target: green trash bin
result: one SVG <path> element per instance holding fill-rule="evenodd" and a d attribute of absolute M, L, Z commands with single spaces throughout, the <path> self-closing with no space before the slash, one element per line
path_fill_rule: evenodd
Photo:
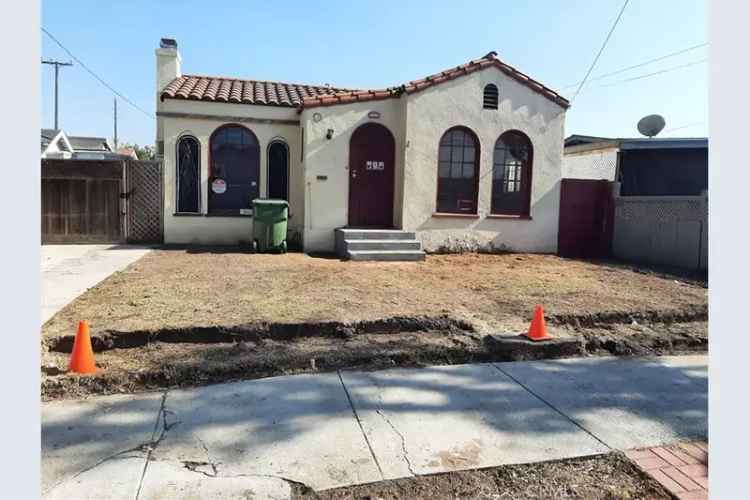
<path fill-rule="evenodd" d="M 286 237 L 287 233 L 288 207 L 288 201 L 281 199 L 255 199 L 252 201 L 253 207 L 253 247 L 256 252 L 266 253 L 273 252 L 285 253 L 287 249 Z"/>

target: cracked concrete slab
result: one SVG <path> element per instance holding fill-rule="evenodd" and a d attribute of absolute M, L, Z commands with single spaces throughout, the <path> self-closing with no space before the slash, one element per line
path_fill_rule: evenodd
<path fill-rule="evenodd" d="M 195 389 L 170 391 L 166 401 L 165 409 L 170 420 L 176 423 L 167 433 L 152 454 L 152 459 L 159 461 L 202 463 L 203 472 L 215 469 L 219 475 L 266 475 L 296 481 L 317 489 L 377 481 L 381 478 L 337 374 L 325 374 L 288 376 L 209 386 Z"/>
<path fill-rule="evenodd" d="M 135 498 L 145 463 L 145 456 L 128 455 L 124 457 L 119 457 L 108 460 L 58 485 L 41 497 L 45 500 L 131 500 Z"/>
<path fill-rule="evenodd" d="M 248 498 L 284 498 L 294 481 L 318 490 L 406 476 L 595 454 L 607 451 L 607 447 L 628 448 L 655 445 L 707 435 L 707 355 L 646 359 L 598 358 L 396 369 L 377 372 L 349 372 L 279 377 L 158 393 L 99 397 L 81 401 L 60 401 L 42 404 L 42 488 L 47 498 L 134 498 L 141 483 L 141 498 Z"/>
<path fill-rule="evenodd" d="M 140 457 L 141 469 L 146 455 L 139 447 L 150 441 L 156 425 L 162 398 L 161 392 L 151 394 L 106 396 L 80 401 L 60 401 L 43 404 L 41 410 L 42 426 L 41 430 L 42 492 L 92 467 L 100 469 L 109 458 Z M 94 476 L 99 472 L 93 471 Z"/>
<path fill-rule="evenodd" d="M 200 500 L 206 499 L 225 500 L 245 500 L 249 499 L 280 500 L 289 500 L 291 496 L 291 487 L 284 479 L 260 476 L 215 476 L 210 473 L 192 471 L 180 463 L 160 461 L 150 461 L 145 473 L 138 500 L 158 500 L 167 499 Z"/>
<path fill-rule="evenodd" d="M 423 474 L 588 455 L 605 452 L 607 448 L 567 419 L 550 408 L 490 365 L 445 366 L 416 369 L 395 369 L 378 372 L 342 372 L 343 379 L 384 474 L 387 479 Z"/>
<path fill-rule="evenodd" d="M 683 439 L 705 438 L 707 434 L 707 398 L 708 380 L 707 369 L 708 357 L 704 355 L 663 357 L 647 359 L 595 358 L 505 363 L 497 363 L 498 367 L 612 447 L 622 449 L 660 445 Z"/>

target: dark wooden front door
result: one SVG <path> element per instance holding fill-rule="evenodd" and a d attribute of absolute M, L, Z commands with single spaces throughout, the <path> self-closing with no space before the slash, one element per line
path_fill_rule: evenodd
<path fill-rule="evenodd" d="M 394 167 L 395 145 L 393 137 L 387 128 L 376 123 L 366 123 L 358 128 L 352 135 L 350 143 L 349 178 L 349 227 L 366 227 L 389 228 L 393 226 Z"/>
<path fill-rule="evenodd" d="M 611 183 L 605 180 L 562 179 L 561 183 L 558 237 L 558 255 L 563 257 L 582 258 L 604 257 L 608 255 L 611 242 L 614 210 L 611 192 Z"/>

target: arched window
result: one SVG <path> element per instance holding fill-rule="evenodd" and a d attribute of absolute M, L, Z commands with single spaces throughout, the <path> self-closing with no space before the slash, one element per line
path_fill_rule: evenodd
<path fill-rule="evenodd" d="M 259 176 L 260 150 L 257 138 L 249 129 L 239 125 L 227 125 L 219 128 L 212 135 L 210 141 L 210 163 L 208 213 L 223 215 L 234 215 L 251 208 L 253 199 L 259 197 Z"/>
<path fill-rule="evenodd" d="M 200 143 L 195 137 L 189 136 L 184 136 L 179 139 L 177 149 L 177 173 L 176 177 L 177 203 L 177 213 L 200 213 Z"/>
<path fill-rule="evenodd" d="M 274 140 L 268 147 L 268 197 L 271 198 L 288 200 L 289 158 L 288 148 L 285 142 L 278 140 Z"/>
<path fill-rule="evenodd" d="M 443 213 L 465 213 L 476 214 L 479 172 L 479 142 L 474 133 L 466 127 L 454 127 L 446 132 L 441 139 L 439 149 L 437 211 Z"/>
<path fill-rule="evenodd" d="M 518 131 L 510 131 L 502 134 L 496 142 L 493 157 L 493 173 L 491 209 L 491 214 L 524 216 L 528 216 L 530 212 L 530 200 L 533 154 L 531 142 L 526 135 Z"/>
<path fill-rule="evenodd" d="M 497 86 L 491 83 L 484 86 L 483 101 L 483 109 L 498 109 L 499 94 Z"/>

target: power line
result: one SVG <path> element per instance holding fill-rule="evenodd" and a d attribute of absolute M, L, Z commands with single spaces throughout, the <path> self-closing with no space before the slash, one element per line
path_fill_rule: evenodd
<path fill-rule="evenodd" d="M 607 77 L 612 76 L 656 62 L 689 52 L 708 45 L 708 43 L 702 43 L 674 52 L 630 66 L 609 73 L 598 75 L 588 80 L 593 81 L 600 80 Z M 582 82 L 577 82 L 577 83 L 563 87 L 559 90 L 566 90 L 575 87 Z"/>
<path fill-rule="evenodd" d="M 595 66 L 598 60 L 606 46 L 614 30 L 618 24 L 623 13 L 629 2 L 629 0 L 625 0 L 625 1 L 618 15 L 602 45 L 594 60 L 588 70 L 585 76 L 581 82 L 576 91 L 572 97 L 571 104 L 575 99 L 591 73 Z"/>
<path fill-rule="evenodd" d="M 705 63 L 708 59 L 701 59 L 703 60 L 696 61 L 689 63 L 669 68 L 650 73 L 613 82 L 606 84 L 600 85 L 600 87 L 607 87 L 642 79 L 666 73 L 700 64 Z"/>
<path fill-rule="evenodd" d="M 705 124 L 705 120 L 700 122 L 696 122 L 676 127 L 665 130 L 664 133 L 667 133 L 687 128 L 701 125 Z"/>
<path fill-rule="evenodd" d="M 60 47 L 73 59 L 90 74 L 103 85 L 136 109 L 150 118 L 154 119 L 154 115 L 144 110 L 115 89 L 106 82 L 90 69 L 79 59 L 50 33 L 46 29 L 42 27 L 41 30 Z"/>

